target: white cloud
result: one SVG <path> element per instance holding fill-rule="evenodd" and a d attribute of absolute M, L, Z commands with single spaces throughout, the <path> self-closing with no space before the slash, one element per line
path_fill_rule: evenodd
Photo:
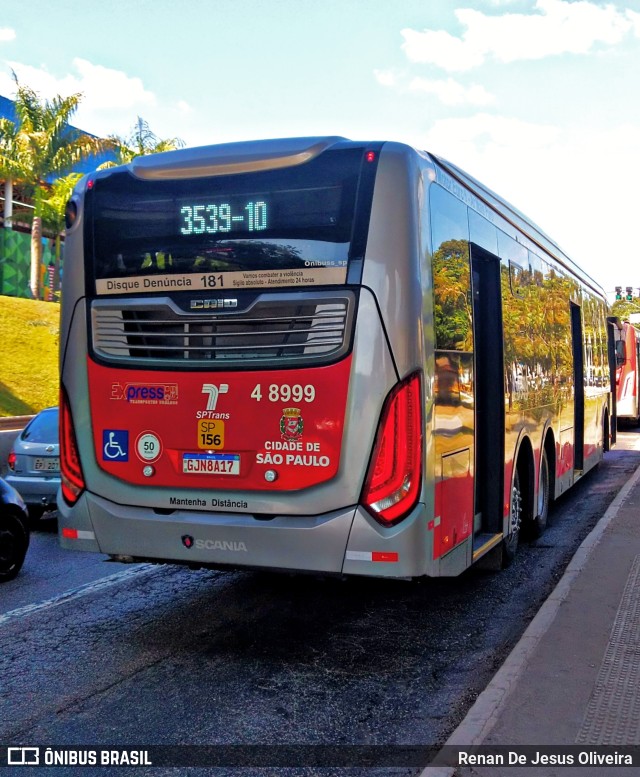
<path fill-rule="evenodd" d="M 476 157 L 478 153 L 496 158 L 520 153 L 525 149 L 535 153 L 549 149 L 557 140 L 562 131 L 553 125 L 537 124 L 508 117 L 479 113 L 467 118 L 450 118 L 437 121 L 427 135 L 428 149 L 445 154 L 442 149 L 452 148 L 454 161 L 462 155 Z"/>
<path fill-rule="evenodd" d="M 374 70 L 374 75 L 379 84 L 389 87 L 393 87 L 397 85 L 399 81 L 399 75 L 396 71 L 392 70 Z"/>
<path fill-rule="evenodd" d="M 521 60 L 532 60 L 565 53 L 586 54 L 598 44 L 615 45 L 630 33 L 640 36 L 640 15 L 630 10 L 620 11 L 610 4 L 601 5 L 585 0 L 570 2 L 563 0 L 536 0 L 535 7 L 537 12 L 532 14 L 512 13 L 489 15 L 471 8 L 460 8 L 455 11 L 457 19 L 465 30 L 460 38 L 445 31 L 426 29 L 421 32 L 410 29 L 401 30 L 404 40 L 402 47 L 407 57 L 414 62 L 432 64 L 451 72 L 467 71 L 482 64 L 489 58 L 505 63 Z"/>
<path fill-rule="evenodd" d="M 16 36 L 15 30 L 11 28 L 0 28 L 0 42 L 9 42 L 15 40 Z"/>
<path fill-rule="evenodd" d="M 466 104 L 476 106 L 483 106 L 495 103 L 495 96 L 491 94 L 481 85 L 474 84 L 466 87 L 451 78 L 445 80 L 431 79 L 420 77 L 414 77 L 406 88 L 410 91 L 435 95 L 444 105 L 461 105 Z"/>
<path fill-rule="evenodd" d="M 452 106 L 459 105 L 485 106 L 495 103 L 495 97 L 486 90 L 482 85 L 474 84 L 466 86 L 452 78 L 442 79 L 430 79 L 422 77 L 415 77 L 411 78 L 404 72 L 393 69 L 389 70 L 374 70 L 374 75 L 378 83 L 383 86 L 397 89 L 401 92 L 421 93 L 434 96 L 443 104 Z"/>
<path fill-rule="evenodd" d="M 467 33 L 460 39 L 445 31 L 438 31 L 426 29 L 421 32 L 409 29 L 403 29 L 401 33 L 404 39 L 402 47 L 409 60 L 413 62 L 433 64 L 448 71 L 465 71 L 481 65 L 484 61 L 486 50 L 484 41 L 476 42 L 474 36 Z"/>
<path fill-rule="evenodd" d="M 17 62 L 6 63 L 17 75 L 20 82 L 27 84 L 46 99 L 51 99 L 57 95 L 67 96 L 79 92 L 83 94 L 82 101 L 72 121 L 76 126 L 98 135 L 127 134 L 135 122 L 137 114 L 147 118 L 149 111 L 154 109 L 157 104 L 157 99 L 153 92 L 146 89 L 140 78 L 132 77 L 121 71 L 95 64 L 77 57 L 73 62 L 74 72 L 58 78 L 43 67 L 35 67 Z M 12 97 L 15 93 L 15 85 L 9 73 L 0 73 L 0 94 Z"/>
<path fill-rule="evenodd" d="M 74 79 L 78 85 L 78 91 L 84 92 L 86 106 L 94 110 L 132 108 L 137 109 L 156 105 L 156 96 L 145 88 L 140 78 L 128 76 L 124 72 L 91 63 L 86 60 L 75 58 L 72 63 L 79 73 L 79 78 Z"/>
<path fill-rule="evenodd" d="M 626 10 L 626 15 L 633 28 L 634 34 L 636 37 L 640 37 L 640 13 L 635 12 L 630 10 Z"/>

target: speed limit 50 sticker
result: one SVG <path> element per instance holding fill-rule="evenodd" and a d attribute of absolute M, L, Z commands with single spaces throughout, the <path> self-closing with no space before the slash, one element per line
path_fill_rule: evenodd
<path fill-rule="evenodd" d="M 162 445 L 158 436 L 152 432 L 146 431 L 137 436 L 135 447 L 136 453 L 140 459 L 146 462 L 151 462 L 155 461 L 159 458 L 162 451 Z"/>

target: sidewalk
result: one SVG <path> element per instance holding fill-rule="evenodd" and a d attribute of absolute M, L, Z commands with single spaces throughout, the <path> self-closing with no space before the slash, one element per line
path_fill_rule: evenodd
<path fill-rule="evenodd" d="M 577 745 L 588 751 L 592 745 L 640 745 L 640 467 L 618 494 L 599 523 L 581 545 L 559 583 L 522 636 L 511 654 L 446 744 L 467 749 L 476 745 L 527 746 Z M 604 766 L 489 766 L 433 767 L 425 769 L 420 777 L 507 777 L 519 775 L 526 777 L 585 776 L 626 777 L 640 773 L 638 767 Z"/>

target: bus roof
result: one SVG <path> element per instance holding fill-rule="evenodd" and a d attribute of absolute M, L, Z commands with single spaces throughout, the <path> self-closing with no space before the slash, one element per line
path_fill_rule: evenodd
<path fill-rule="evenodd" d="M 130 164 L 130 170 L 135 177 L 147 179 L 171 179 L 233 174 L 268 170 L 299 165 L 312 159 L 336 143 L 346 140 L 336 136 L 312 137 L 247 141 L 175 150 L 134 158 Z"/>

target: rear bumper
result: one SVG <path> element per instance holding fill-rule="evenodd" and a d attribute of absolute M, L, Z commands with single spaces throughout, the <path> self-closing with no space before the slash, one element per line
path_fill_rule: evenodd
<path fill-rule="evenodd" d="M 60 476 L 51 477 L 47 478 L 13 474 L 9 473 L 4 479 L 19 492 L 26 504 L 31 505 L 43 505 L 54 507 L 56 506 L 56 497 L 60 484 Z"/>
<path fill-rule="evenodd" d="M 427 531 L 424 506 L 419 504 L 409 516 L 397 526 L 386 529 L 378 525 L 362 508 L 353 506 L 316 516 L 276 516 L 266 521 L 247 514 L 176 510 L 168 514 L 159 514 L 151 509 L 118 505 L 103 498 L 85 492 L 72 510 L 60 499 L 59 535 L 62 548 L 91 551 L 138 560 L 155 560 L 164 562 L 217 567 L 249 568 L 384 577 L 408 578 L 434 573 L 427 560 L 432 558 L 431 532 Z"/>

